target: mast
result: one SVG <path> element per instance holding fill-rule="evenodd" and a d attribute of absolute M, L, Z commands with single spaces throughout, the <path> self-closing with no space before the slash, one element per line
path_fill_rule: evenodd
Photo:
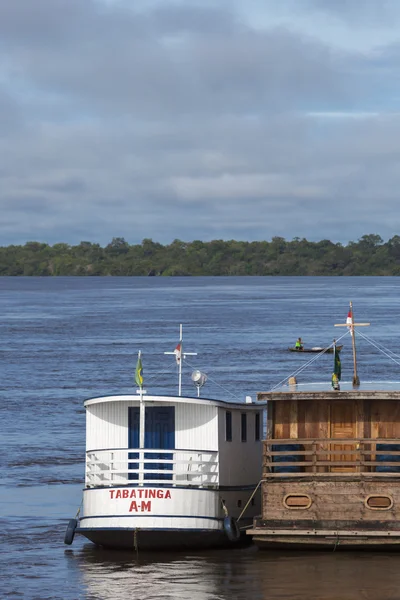
<path fill-rule="evenodd" d="M 187 356 L 196 356 L 198 353 L 183 352 L 183 327 L 180 323 L 180 332 L 179 341 L 177 346 L 174 352 L 164 352 L 164 354 L 175 355 L 178 368 L 178 396 L 180 397 L 182 394 L 182 363 L 183 359 Z"/>
<path fill-rule="evenodd" d="M 352 339 L 353 361 L 353 367 L 354 371 L 353 376 L 353 386 L 360 386 L 360 381 L 357 372 L 357 359 L 356 350 L 355 333 L 354 324 L 353 305 L 351 300 L 350 302 L 350 310 L 349 310 L 351 318 L 350 331 Z"/>
<path fill-rule="evenodd" d="M 350 306 L 348 315 L 346 323 L 336 324 L 334 325 L 335 327 L 340 326 L 348 327 L 349 328 L 352 339 L 353 363 L 353 370 L 354 368 L 353 378 L 352 382 L 354 387 L 360 386 L 360 381 L 357 372 L 357 358 L 356 354 L 355 333 L 355 327 L 360 326 L 369 326 L 371 323 L 354 323 L 353 306 L 352 302 L 350 300 Z"/>
<path fill-rule="evenodd" d="M 183 344 L 182 346 L 183 338 L 183 328 L 181 323 L 180 326 L 180 334 L 179 341 L 180 347 L 181 357 L 178 364 L 178 395 L 181 396 L 182 388 L 182 358 L 184 357 L 183 350 Z"/>

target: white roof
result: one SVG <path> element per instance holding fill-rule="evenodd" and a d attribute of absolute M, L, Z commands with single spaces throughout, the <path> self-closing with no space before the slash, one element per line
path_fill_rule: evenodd
<path fill-rule="evenodd" d="M 225 408 L 229 407 L 234 409 L 245 410 L 259 410 L 263 403 L 261 402 L 233 402 L 227 401 L 193 397 L 163 396 L 143 394 L 143 398 L 146 404 L 153 402 L 157 403 L 180 404 L 196 404 L 219 406 Z M 118 395 L 104 396 L 88 399 L 84 402 L 84 406 L 87 407 L 95 404 L 111 402 L 133 402 L 140 403 L 140 398 L 139 394 L 132 394 L 130 395 Z"/>

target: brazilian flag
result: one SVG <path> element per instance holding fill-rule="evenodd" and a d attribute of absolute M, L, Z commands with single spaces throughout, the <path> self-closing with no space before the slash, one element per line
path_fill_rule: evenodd
<path fill-rule="evenodd" d="M 137 385 L 141 388 L 143 387 L 143 371 L 141 357 L 140 352 L 139 354 L 136 367 L 135 376 L 135 381 Z"/>
<path fill-rule="evenodd" d="M 341 363 L 339 351 L 337 349 L 336 344 L 334 347 L 334 374 L 338 380 L 336 381 L 340 381 L 341 377 Z"/>

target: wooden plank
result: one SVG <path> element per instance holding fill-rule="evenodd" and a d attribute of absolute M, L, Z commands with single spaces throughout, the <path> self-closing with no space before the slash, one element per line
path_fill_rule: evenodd
<path fill-rule="evenodd" d="M 272 403 L 268 403 L 267 408 L 267 422 L 266 437 L 268 441 L 274 437 L 273 425 L 274 419 L 274 406 L 276 406 Z"/>
<path fill-rule="evenodd" d="M 297 411 L 298 404 L 296 400 L 290 401 L 289 410 L 289 435 L 290 439 L 298 439 L 298 409 Z"/>
<path fill-rule="evenodd" d="M 387 478 L 400 479 L 400 473 L 374 472 L 363 473 L 355 472 L 334 472 L 316 473 L 302 472 L 284 473 L 269 473 L 262 476 L 267 478 L 271 477 L 278 478 L 276 477 L 289 478 L 308 478 L 312 481 L 315 476 L 315 478 L 324 477 L 332 477 L 339 478 L 343 476 L 345 478 L 359 478 L 360 480 L 368 477 L 369 478 L 377 479 L 381 478 L 383 479 Z"/>
<path fill-rule="evenodd" d="M 341 540 L 345 536 L 354 536 L 358 538 L 363 537 L 369 537 L 400 538 L 400 531 L 386 530 L 367 530 L 363 532 L 359 530 L 322 529 L 303 529 L 305 530 L 297 529 L 269 529 L 258 526 L 259 527 L 246 531 L 251 535 L 257 535 L 260 533 L 268 535 L 279 535 L 300 536 L 304 535 L 321 536 L 332 536 L 337 537 Z"/>
<path fill-rule="evenodd" d="M 274 402 L 285 401 L 289 401 L 295 399 L 299 401 L 308 401 L 311 399 L 317 401 L 330 399 L 335 400 L 343 400 L 347 401 L 362 398 L 373 400 L 384 401 L 388 400 L 393 401 L 400 401 L 400 391 L 396 390 L 382 391 L 384 390 L 359 390 L 337 391 L 332 390 L 316 391 L 289 391 L 257 392 L 257 401 L 270 401 Z"/>
<path fill-rule="evenodd" d="M 279 403 L 274 406 L 274 425 L 273 438 L 276 439 L 285 438 L 284 431 L 284 417 L 285 403 Z"/>

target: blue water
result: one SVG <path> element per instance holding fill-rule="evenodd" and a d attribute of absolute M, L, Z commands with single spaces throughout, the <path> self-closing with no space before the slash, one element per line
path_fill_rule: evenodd
<path fill-rule="evenodd" d="M 372 322 L 356 337 L 360 380 L 383 379 L 400 380 L 400 366 L 383 355 L 361 335 L 397 353 L 400 330 L 400 278 L 254 278 L 0 278 L 0 359 L 2 364 L 0 386 L 0 568 L 1 598 L 56 599 L 188 598 L 192 600 L 241 599 L 341 600 L 358 598 L 379 600 L 400 598 L 400 572 L 398 555 L 361 553 L 289 554 L 259 552 L 253 547 L 241 550 L 147 556 L 101 550 L 77 536 L 70 548 L 62 543 L 68 519 L 74 517 L 80 504 L 84 474 L 85 428 L 84 399 L 91 396 L 136 390 L 133 379 L 138 349 L 142 351 L 145 385 L 149 393 L 176 393 L 178 382 L 174 357 L 163 353 L 174 350 L 182 322 L 185 351 L 198 353 L 185 361 L 183 392 L 191 396 L 197 394 L 190 380 L 192 370 L 199 368 L 208 374 L 204 395 L 235 400 L 269 389 L 310 361 L 313 355 L 294 355 L 286 350 L 301 335 L 306 346 L 324 346 L 343 335 L 342 380 L 352 378 L 351 341 L 344 328 L 335 328 L 333 324 L 345 322 L 349 301 L 353 300 L 355 321 Z M 327 355 L 312 363 L 297 380 L 330 381 L 333 357 Z"/>

